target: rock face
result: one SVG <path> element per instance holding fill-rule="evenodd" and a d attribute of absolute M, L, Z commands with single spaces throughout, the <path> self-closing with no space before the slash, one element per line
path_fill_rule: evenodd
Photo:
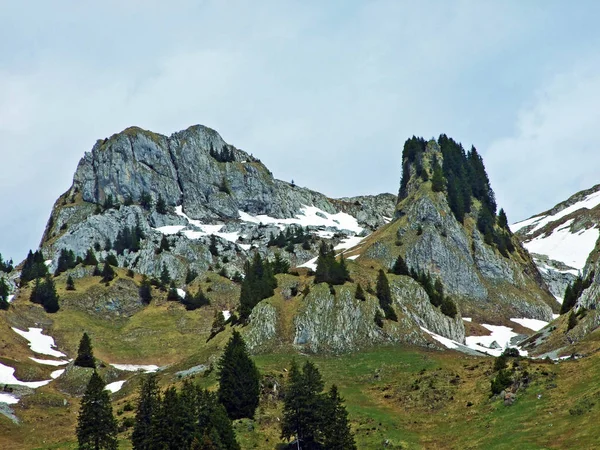
<path fill-rule="evenodd" d="M 223 266 L 230 275 L 241 270 L 249 252 L 258 251 L 266 257 L 274 252 L 266 248 L 270 237 L 291 226 L 302 226 L 316 238 L 332 238 L 335 246 L 346 237 L 369 233 L 390 220 L 394 209 L 394 196 L 387 194 L 334 200 L 316 192 L 274 179 L 271 173 L 258 159 L 226 143 L 216 131 L 203 126 L 195 126 L 167 137 L 137 128 L 129 128 L 107 139 L 99 140 L 81 160 L 75 173 L 72 186 L 56 203 L 42 241 L 43 254 L 52 261 L 51 270 L 55 269 L 61 249 L 71 250 L 82 258 L 88 249 L 94 249 L 98 258 L 103 259 L 110 251 L 110 246 L 126 228 L 138 227 L 144 234 L 139 251 L 126 250 L 117 256 L 120 265 L 153 276 L 158 276 L 164 264 L 174 279 L 181 280 L 189 267 L 201 273 L 216 265 Z M 316 256 L 317 244 L 297 246 L 285 256 L 294 265 L 300 265 Z M 169 251 L 157 251 L 164 235 L 168 236 Z M 211 239 L 216 239 L 217 257 L 208 251 Z M 159 199 L 165 203 L 165 210 L 157 211 Z"/>
<path fill-rule="evenodd" d="M 552 309 L 559 306 L 551 295 L 535 265 L 528 254 L 513 237 L 515 251 L 504 257 L 495 246 L 486 244 L 482 235 L 477 228 L 478 204 L 474 201 L 471 213 L 467 214 L 463 223 L 458 222 L 449 206 L 445 192 L 432 192 L 431 182 L 417 176 L 414 165 L 405 165 L 409 179 L 404 181 L 404 188 L 396 210 L 394 222 L 375 234 L 383 233 L 363 254 L 368 257 L 377 260 L 390 269 L 399 254 L 404 258 L 409 268 L 427 273 L 442 282 L 445 293 L 457 301 L 462 314 L 500 323 L 512 317 L 526 317 L 548 321 L 552 320 Z M 443 156 L 437 143 L 430 140 L 418 163 L 422 170 L 430 170 L 435 161 L 443 161 Z M 439 334 L 449 337 L 448 332 Z"/>

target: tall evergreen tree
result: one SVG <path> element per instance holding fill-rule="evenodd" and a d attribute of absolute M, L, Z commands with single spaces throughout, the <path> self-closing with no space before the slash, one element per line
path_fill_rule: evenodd
<path fill-rule="evenodd" d="M 86 332 L 84 332 L 80 341 L 78 352 L 77 356 L 73 364 L 80 367 L 96 368 L 95 359 L 93 355 L 93 350 L 90 337 Z"/>
<path fill-rule="evenodd" d="M 432 190 L 435 192 L 444 192 L 446 185 L 446 181 L 444 177 L 442 167 L 436 162 L 433 167 L 432 184 Z"/>
<path fill-rule="evenodd" d="M 104 389 L 105 385 L 101 377 L 94 371 L 91 377 L 81 402 L 76 431 L 80 450 L 98 450 L 102 449 L 111 450 L 115 450 L 118 448 L 117 441 L 117 423 L 113 415 L 112 407 L 110 402 L 109 393 Z"/>
<path fill-rule="evenodd" d="M 396 260 L 391 270 L 393 274 L 400 275 L 409 275 L 409 270 L 407 265 L 405 261 L 402 257 L 403 256 L 399 255 Z"/>
<path fill-rule="evenodd" d="M 101 273 L 102 278 L 102 282 L 108 283 L 114 279 L 116 275 L 114 270 L 107 260 L 106 260 Z"/>
<path fill-rule="evenodd" d="M 325 397 L 323 408 L 323 419 L 322 423 L 323 433 L 323 448 L 329 450 L 357 450 L 355 441 L 350 429 L 347 412 L 343 404 L 343 400 L 340 396 L 336 385 L 334 383 Z"/>
<path fill-rule="evenodd" d="M 8 301 L 9 291 L 9 287 L 4 278 L 0 277 L 0 309 L 4 310 L 8 310 L 10 305 Z"/>
<path fill-rule="evenodd" d="M 152 289 L 150 281 L 147 277 L 148 276 L 144 275 L 141 282 L 138 292 L 139 292 L 140 299 L 143 303 L 147 305 L 151 302 L 152 298 Z"/>
<path fill-rule="evenodd" d="M 272 296 L 277 285 L 277 282 L 271 265 L 268 261 L 264 261 L 257 252 L 251 262 L 247 261 L 245 265 L 245 276 L 241 286 L 240 299 L 240 317 L 242 321 L 247 320 L 255 305 L 264 299 Z"/>
<path fill-rule="evenodd" d="M 376 294 L 379 300 L 379 303 L 384 312 L 386 319 L 390 320 L 397 321 L 397 316 L 392 306 L 392 298 L 388 280 L 386 275 L 384 271 L 380 269 L 378 275 L 376 287 Z"/>
<path fill-rule="evenodd" d="M 165 201 L 161 194 L 159 194 L 156 204 L 155 208 L 157 213 L 162 214 L 167 214 L 167 206 Z"/>
<path fill-rule="evenodd" d="M 249 355 L 244 340 L 235 329 L 230 339 L 219 362 L 219 389 L 218 393 L 219 401 L 224 405 L 230 419 L 253 418 L 259 402 L 259 387 L 260 374 L 255 364 Z"/>
<path fill-rule="evenodd" d="M 68 275 L 68 277 L 66 283 L 66 290 L 72 291 L 75 290 L 75 286 L 74 281 L 71 275 Z"/>
<path fill-rule="evenodd" d="M 163 263 L 161 272 L 160 277 L 160 283 L 162 288 L 166 290 L 166 287 L 170 285 L 171 281 L 171 277 L 168 269 L 167 268 L 165 263 Z"/>
<path fill-rule="evenodd" d="M 153 440 L 155 432 L 153 426 L 155 422 L 155 418 L 158 413 L 160 405 L 160 398 L 156 375 L 152 373 L 145 376 L 141 383 L 138 403 L 135 418 L 135 423 L 131 439 L 134 450 L 150 450 L 155 448 Z"/>

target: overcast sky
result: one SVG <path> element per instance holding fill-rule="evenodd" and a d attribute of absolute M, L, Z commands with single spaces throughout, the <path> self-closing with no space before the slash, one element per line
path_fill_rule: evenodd
<path fill-rule="evenodd" d="M 598 137 L 600 126 L 600 2 L 594 1 L 353 1 L 260 1 L 165 1 L 139 0 L 91 2 L 0 0 L 0 253 L 21 261 L 29 248 L 36 248 L 55 199 L 70 186 L 77 163 L 96 141 L 132 125 L 167 134 L 200 123 L 216 129 L 226 141 L 257 156 L 280 178 L 335 196 L 397 192 L 400 178 L 402 144 L 412 134 L 429 138 L 445 132 L 469 147 L 474 144 L 483 156 L 499 202 L 513 222 L 544 210 L 579 190 L 600 183 L 600 157 Z"/>

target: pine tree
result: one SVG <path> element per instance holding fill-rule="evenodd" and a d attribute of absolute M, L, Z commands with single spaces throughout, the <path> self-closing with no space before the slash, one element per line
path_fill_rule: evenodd
<path fill-rule="evenodd" d="M 568 320 L 567 331 L 569 331 L 574 328 L 577 324 L 578 322 L 577 317 L 574 311 L 570 311 L 572 312 L 569 314 Z"/>
<path fill-rule="evenodd" d="M 160 398 L 156 375 L 152 373 L 145 376 L 141 383 L 138 403 L 135 418 L 135 423 L 131 438 L 134 450 L 149 450 L 155 448 L 153 443 L 154 433 L 153 425 L 160 406 Z"/>
<path fill-rule="evenodd" d="M 334 383 L 325 398 L 322 424 L 323 432 L 323 448 L 329 450 L 357 450 L 355 441 L 350 429 L 347 412 L 343 404 L 343 400 L 340 396 L 336 385 Z"/>
<path fill-rule="evenodd" d="M 249 355 L 244 340 L 235 329 L 230 339 L 219 362 L 219 389 L 218 393 L 219 401 L 224 405 L 229 417 L 233 420 L 243 418 L 253 418 L 259 402 L 259 384 L 260 374 L 255 364 Z"/>
<path fill-rule="evenodd" d="M 9 287 L 5 280 L 5 279 L 0 277 L 0 309 L 3 310 L 8 310 L 10 305 L 8 301 L 9 291 Z"/>
<path fill-rule="evenodd" d="M 89 248 L 86 253 L 83 263 L 86 266 L 95 266 L 99 263 L 98 262 L 92 249 L 93 248 Z"/>
<path fill-rule="evenodd" d="M 212 256 L 218 257 L 219 255 L 217 244 L 217 239 L 215 235 L 210 235 L 210 239 L 209 250 Z"/>
<path fill-rule="evenodd" d="M 185 283 L 188 284 L 192 283 L 194 279 L 196 279 L 198 275 L 198 272 L 193 269 L 189 268 L 187 270 L 186 276 Z"/>
<path fill-rule="evenodd" d="M 66 290 L 73 291 L 75 290 L 75 286 L 74 281 L 71 275 L 69 275 L 66 282 Z"/>
<path fill-rule="evenodd" d="M 152 206 L 152 199 L 151 195 L 147 192 L 145 192 L 141 194 L 140 200 L 140 204 L 144 209 L 149 210 Z"/>
<path fill-rule="evenodd" d="M 171 281 L 171 277 L 165 263 L 163 263 L 161 272 L 160 277 L 160 283 L 162 288 L 166 290 L 166 287 L 170 285 Z"/>
<path fill-rule="evenodd" d="M 196 294 L 188 293 L 185 298 L 182 302 L 185 306 L 187 310 L 192 311 L 190 310 L 195 310 L 201 307 L 205 306 L 210 305 L 210 300 L 203 291 L 200 286 Z"/>
<path fill-rule="evenodd" d="M 398 275 L 404 275 L 408 276 L 409 274 L 409 270 L 407 265 L 401 255 L 399 255 L 396 260 L 392 268 L 392 273 Z"/>
<path fill-rule="evenodd" d="M 174 281 L 171 281 L 169 291 L 168 289 L 167 300 L 170 301 L 178 301 L 182 300 L 176 288 Z"/>
<path fill-rule="evenodd" d="M 443 171 L 441 166 L 436 162 L 433 167 L 432 186 L 432 190 L 435 192 L 443 192 L 446 185 L 446 181 L 443 175 Z"/>
<path fill-rule="evenodd" d="M 166 203 L 164 199 L 160 193 L 155 207 L 157 213 L 162 214 L 167 214 L 167 208 Z"/>
<path fill-rule="evenodd" d="M 209 338 L 209 339 L 213 337 L 217 334 L 225 329 L 226 322 L 224 316 L 222 312 L 217 310 L 214 315 L 213 322 L 211 328 L 211 334 Z"/>
<path fill-rule="evenodd" d="M 74 362 L 74 365 L 81 367 L 96 368 L 95 359 L 93 355 L 93 350 L 91 340 L 86 332 L 84 332 L 80 341 L 77 357 Z"/>
<path fill-rule="evenodd" d="M 114 279 L 116 274 L 114 270 L 107 260 L 106 260 L 101 273 L 102 278 L 102 282 L 107 283 L 108 283 Z"/>
<path fill-rule="evenodd" d="M 151 302 L 152 298 L 152 289 L 150 281 L 145 274 L 141 282 L 138 292 L 139 292 L 140 299 L 143 303 L 147 305 Z"/>
<path fill-rule="evenodd" d="M 357 286 L 355 293 L 355 298 L 359 300 L 365 301 L 366 299 L 366 297 L 363 289 L 360 283 Z"/>
<path fill-rule="evenodd" d="M 379 300 L 379 303 L 384 312 L 386 319 L 390 320 L 397 321 L 397 316 L 392 306 L 392 298 L 388 280 L 383 270 L 380 269 L 378 275 L 376 287 L 376 294 Z"/>
<path fill-rule="evenodd" d="M 108 392 L 104 390 L 105 384 L 95 370 L 91 377 L 81 402 L 76 431 L 80 450 L 98 450 L 102 449 L 111 450 L 115 450 L 118 448 L 117 441 L 117 423 L 114 417 Z"/>
<path fill-rule="evenodd" d="M 500 228 L 510 231 L 506 214 L 503 208 L 502 207 L 499 211 L 498 215 L 497 222 Z"/>

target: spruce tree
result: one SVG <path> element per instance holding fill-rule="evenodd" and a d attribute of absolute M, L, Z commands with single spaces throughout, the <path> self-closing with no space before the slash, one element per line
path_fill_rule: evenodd
<path fill-rule="evenodd" d="M 141 383 L 138 403 L 135 418 L 135 423 L 131 439 L 134 450 L 149 450 L 155 448 L 153 442 L 155 431 L 153 426 L 160 407 L 160 398 L 156 375 L 152 373 L 145 376 Z"/>
<path fill-rule="evenodd" d="M 163 263 L 161 272 L 160 277 L 160 282 L 161 288 L 166 289 L 166 287 L 170 285 L 171 281 L 171 277 L 168 269 L 167 268 L 165 263 Z"/>
<path fill-rule="evenodd" d="M 111 450 L 115 450 L 118 448 L 117 441 L 117 422 L 114 417 L 108 391 L 104 390 L 105 384 L 95 370 L 91 377 L 81 402 L 76 433 L 80 450 L 98 450 L 102 449 Z"/>
<path fill-rule="evenodd" d="M 249 355 L 244 340 L 235 329 L 230 339 L 219 362 L 219 389 L 218 394 L 219 400 L 225 408 L 229 417 L 233 420 L 243 418 L 253 418 L 259 402 L 259 384 L 260 374 L 255 364 Z"/>
<path fill-rule="evenodd" d="M 5 279 L 0 277 L 0 309 L 4 310 L 8 310 L 10 305 L 8 301 L 9 291 L 9 287 L 5 280 Z"/>
<path fill-rule="evenodd" d="M 400 275 L 404 275 L 408 276 L 409 274 L 409 270 L 407 265 L 401 255 L 399 255 L 396 260 L 391 270 L 393 274 Z"/>
<path fill-rule="evenodd" d="M 143 276 L 138 292 L 139 292 L 140 299 L 143 303 L 147 305 L 151 302 L 152 298 L 152 289 L 150 281 L 146 275 Z"/>
<path fill-rule="evenodd" d="M 95 359 L 93 355 L 93 350 L 91 340 L 86 332 L 84 332 L 80 341 L 78 352 L 77 356 L 73 364 L 80 367 L 96 368 Z"/>
<path fill-rule="evenodd" d="M 322 427 L 323 431 L 323 439 L 322 448 L 329 450 L 357 450 L 355 441 L 350 429 L 347 411 L 343 404 L 343 400 L 340 396 L 336 385 L 334 383 L 325 397 L 323 409 Z"/>
<path fill-rule="evenodd" d="M 159 194 L 156 204 L 155 208 L 157 213 L 162 214 L 167 214 L 167 206 L 165 201 L 161 194 Z"/>
<path fill-rule="evenodd" d="M 443 171 L 441 166 L 436 162 L 433 169 L 432 184 L 432 190 L 435 192 L 443 192 L 445 188 L 446 181 L 443 175 Z"/>
<path fill-rule="evenodd" d="M 106 260 L 101 273 L 102 278 L 102 282 L 107 283 L 111 282 L 115 277 L 115 272 L 111 265 Z"/>
<path fill-rule="evenodd" d="M 386 319 L 390 320 L 397 321 L 397 316 L 392 306 L 392 298 L 388 280 L 383 270 L 380 269 L 378 275 L 376 287 L 376 294 L 379 300 L 379 303 L 384 312 Z"/>
<path fill-rule="evenodd" d="M 75 286 L 74 281 L 71 275 L 69 275 L 66 282 L 66 290 L 73 291 L 75 290 Z"/>
<path fill-rule="evenodd" d="M 355 298 L 359 300 L 365 301 L 366 299 L 366 297 L 363 289 L 360 283 L 357 286 L 355 293 Z"/>

